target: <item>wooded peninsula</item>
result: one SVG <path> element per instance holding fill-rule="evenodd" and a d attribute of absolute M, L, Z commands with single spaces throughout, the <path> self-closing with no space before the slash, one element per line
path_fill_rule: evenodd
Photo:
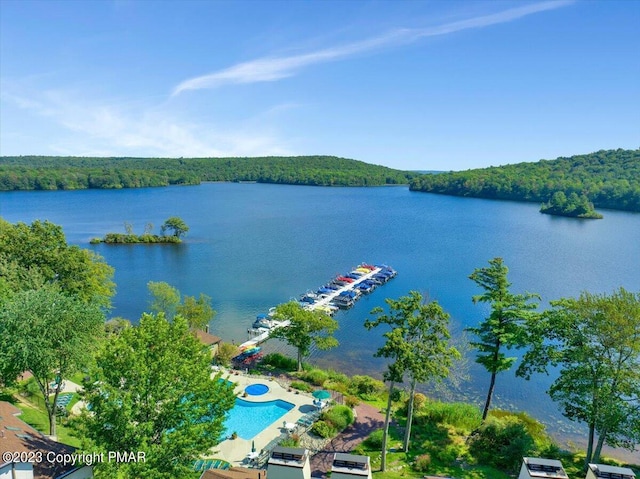
<path fill-rule="evenodd" d="M 548 210 L 553 214 L 561 214 L 574 206 L 584 203 L 583 196 L 597 207 L 620 210 L 640 212 L 640 150 L 618 150 L 602 150 L 594 153 L 528 163 L 523 163 L 433 175 L 422 175 L 414 178 L 410 184 L 410 189 L 416 191 L 482 198 L 542 202 L 552 202 L 555 193 L 562 192 L 568 201 L 563 202 L 559 195 L 555 198 L 562 207 L 558 210 Z M 580 206 L 571 211 L 582 211 Z"/>
<path fill-rule="evenodd" d="M 330 156 L 211 158 L 143 158 L 20 156 L 2 156 L 0 160 L 0 191 L 29 190 L 115 189 L 179 185 L 197 185 L 204 181 L 219 181 L 252 182 L 318 186 L 374 186 L 398 184 L 408 184 L 411 178 L 419 174 L 366 163 L 360 161 Z"/>

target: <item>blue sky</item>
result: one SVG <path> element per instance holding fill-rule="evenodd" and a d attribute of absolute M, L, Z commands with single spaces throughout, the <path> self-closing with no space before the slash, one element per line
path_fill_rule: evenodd
<path fill-rule="evenodd" d="M 640 1 L 364 1 L 130 1 L 58 1 L 0 0 L 0 155 L 143 156 L 243 156 L 324 154 L 342 156 L 403 169 L 455 170 L 556 157 L 612 148 L 639 148 L 640 135 Z"/>

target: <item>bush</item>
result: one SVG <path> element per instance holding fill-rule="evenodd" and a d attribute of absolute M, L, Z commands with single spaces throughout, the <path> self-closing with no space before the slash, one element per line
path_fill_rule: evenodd
<path fill-rule="evenodd" d="M 345 403 L 348 407 L 353 408 L 359 404 L 360 404 L 360 401 L 356 396 L 348 395 L 346 396 L 345 397 Z"/>
<path fill-rule="evenodd" d="M 319 369 L 311 369 L 300 374 L 300 378 L 317 386 L 322 386 L 327 381 L 328 377 L 327 373 Z"/>
<path fill-rule="evenodd" d="M 500 419 L 490 416 L 486 420 L 469 439 L 469 452 L 477 459 L 478 463 L 490 465 L 509 472 L 516 472 L 519 468 L 522 457 L 530 455 L 534 450 L 534 441 L 523 423 L 516 417 L 511 416 Z"/>
<path fill-rule="evenodd" d="M 286 438 L 282 441 L 280 442 L 280 446 L 285 447 L 289 447 L 294 448 L 299 446 L 300 440 L 300 436 L 297 434 L 292 434 L 292 435 Z"/>
<path fill-rule="evenodd" d="M 313 433 L 323 438 L 329 438 L 335 435 L 337 431 L 328 423 L 322 420 L 321 420 L 314 423 L 311 429 Z"/>
<path fill-rule="evenodd" d="M 297 370 L 297 361 L 280 353 L 271 353 L 264 356 L 262 362 L 265 365 L 269 365 L 274 367 L 274 368 L 286 371 L 293 371 Z"/>
<path fill-rule="evenodd" d="M 469 431 L 475 430 L 481 423 L 481 415 L 480 411 L 475 405 L 464 403 L 446 403 L 427 400 L 414 417 L 414 422 L 418 425 L 424 425 L 429 423 L 436 424 L 445 424 Z"/>
<path fill-rule="evenodd" d="M 354 422 L 354 417 L 352 409 L 347 406 L 339 405 L 333 407 L 322 414 L 322 420 L 330 424 L 338 432 L 343 430 Z"/>
<path fill-rule="evenodd" d="M 369 450 L 380 450 L 382 447 L 383 437 L 384 433 L 383 429 L 378 429 L 369 435 L 369 437 L 363 441 L 363 445 Z"/>
<path fill-rule="evenodd" d="M 312 391 L 313 389 L 310 385 L 304 382 L 300 381 L 292 381 L 290 385 L 291 388 L 303 391 L 308 392 Z"/>
<path fill-rule="evenodd" d="M 224 366 L 230 366 L 232 357 L 236 355 L 238 351 L 238 346 L 228 343 L 221 343 L 219 346 L 216 357 L 217 362 Z"/>
<path fill-rule="evenodd" d="M 350 391 L 355 395 L 364 400 L 374 400 L 385 390 L 385 386 L 383 382 L 367 376 L 356 375 L 351 378 L 351 384 Z"/>
<path fill-rule="evenodd" d="M 414 469 L 420 472 L 427 472 L 431 463 L 431 459 L 430 454 L 427 453 L 420 455 L 415 458 L 414 467 Z"/>

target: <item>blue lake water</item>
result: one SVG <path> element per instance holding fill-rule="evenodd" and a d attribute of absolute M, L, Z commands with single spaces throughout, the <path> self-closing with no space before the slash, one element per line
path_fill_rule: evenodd
<path fill-rule="evenodd" d="M 313 351 L 311 362 L 353 373 L 381 374 L 385 363 L 372 355 L 382 343 L 382 331 L 367 332 L 362 325 L 373 307 L 383 305 L 386 297 L 396 298 L 416 289 L 439 301 L 452 317 L 452 327 L 458 339 L 463 328 L 478 323 L 489 308 L 472 304 L 471 296 L 481 292 L 467 275 L 498 255 L 508 264 L 514 292 L 539 292 L 544 307 L 552 299 L 578 295 L 581 291 L 610 292 L 621 286 L 633 291 L 640 291 L 640 214 L 604 211 L 605 220 L 591 221 L 541 215 L 536 204 L 451 197 L 413 192 L 404 187 L 356 188 L 333 188 L 221 183 L 196 186 L 111 191 L 27 192 L 0 193 L 0 215 L 10 222 L 46 219 L 63 226 L 69 241 L 99 252 L 116 270 L 117 293 L 112 314 L 136 320 L 148 305 L 147 281 L 167 281 L 189 296 L 204 293 L 212 297 L 217 316 L 211 324 L 212 332 L 229 341 L 243 342 L 255 316 L 307 290 L 317 288 L 339 273 L 344 273 L 359 262 L 386 263 L 398 270 L 398 277 L 359 301 L 353 309 L 338 313 L 340 347 L 326 352 Z M 545 394 L 551 378 L 538 376 L 527 382 L 508 372 L 497 377 L 495 405 L 523 409 L 546 421 L 552 431 L 565 433 L 571 429 Z M 156 233 L 164 220 L 173 214 L 182 217 L 191 228 L 183 245 L 89 246 L 89 239 L 110 232 L 123 232 L 125 220 L 140 234 L 146 223 L 154 223 Z M 490 377 L 470 359 L 468 377 L 452 396 L 482 403 Z M 272 341 L 266 345 L 266 351 L 285 347 Z"/>

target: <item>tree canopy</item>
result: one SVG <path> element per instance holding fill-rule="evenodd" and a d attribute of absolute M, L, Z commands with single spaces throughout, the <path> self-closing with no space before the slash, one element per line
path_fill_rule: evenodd
<path fill-rule="evenodd" d="M 21 222 L 12 224 L 0 218 L 0 269 L 10 272 L 8 276 L 0 275 L 0 294 L 6 296 L 19 291 L 38 288 L 47 283 L 55 283 L 64 293 L 76 296 L 84 302 L 95 302 L 104 307 L 109 307 L 111 298 L 115 291 L 115 285 L 112 280 L 113 270 L 101 257 L 91 251 L 67 244 L 62 228 L 48 221 L 35 221 L 30 225 Z"/>
<path fill-rule="evenodd" d="M 622 446 L 631 449 L 640 442 L 640 293 L 632 293 L 621 288 L 612 294 L 592 294 L 584 292 L 577 298 L 566 298 L 551 302 L 553 308 L 545 313 L 541 319 L 533 325 L 529 334 L 531 346 L 518 370 L 518 374 L 527 378 L 537 372 L 547 373 L 550 368 L 558 368 L 560 373 L 549 389 L 550 398 L 559 403 L 564 415 L 570 420 L 585 423 L 589 428 L 588 446 L 585 464 L 599 461 L 602 446 L 606 443 L 614 447 Z M 594 450 L 595 434 L 599 436 Z"/>
<path fill-rule="evenodd" d="M 162 234 L 164 235 L 169 229 L 173 234 L 178 239 L 189 231 L 189 228 L 185 222 L 181 218 L 176 216 L 172 216 L 165 221 L 161 227 Z"/>
<path fill-rule="evenodd" d="M 27 190 L 85 189 L 90 188 L 109 189 L 177 185 L 193 185 L 205 181 L 250 181 L 264 183 L 292 184 L 318 186 L 370 186 L 392 184 L 407 184 L 416 173 L 402 171 L 349 159 L 330 156 L 210 158 L 142 158 L 19 156 L 2 156 L 0 160 L 0 191 Z"/>
<path fill-rule="evenodd" d="M 89 365 L 104 333 L 104 314 L 97 305 L 88 304 L 56 290 L 55 285 L 48 285 L 37 290 L 30 290 L 18 292 L 0 308 L 0 381 L 8 385 L 26 370 L 32 374 L 43 396 L 50 424 L 50 434 L 55 436 L 55 414 L 56 400 L 60 392 L 63 380 L 73 373 Z M 52 398 L 50 394 L 50 387 L 51 383 L 55 384 Z"/>
<path fill-rule="evenodd" d="M 91 380 L 85 383 L 85 398 L 92 410 L 83 416 L 82 425 L 84 432 L 98 451 L 142 451 L 146 453 L 146 463 L 116 463 L 96 465 L 106 477 L 138 477 L 165 479 L 188 476 L 192 469 L 193 461 L 219 443 L 223 436 L 225 415 L 234 405 L 235 397 L 232 386 L 217 377 L 211 377 L 210 355 L 190 331 L 185 320 L 179 316 L 169 323 L 162 313 L 154 315 L 144 313 L 137 327 L 126 328 L 117 336 L 112 337 L 97 357 L 97 369 L 91 373 Z"/>
<path fill-rule="evenodd" d="M 640 150 L 618 150 L 602 150 L 591 154 L 562 157 L 556 159 L 455 172 L 417 176 L 411 181 L 410 188 L 416 191 L 485 198 L 543 202 L 549 201 L 555 193 L 562 192 L 568 199 L 573 192 L 580 198 L 583 194 L 595 207 L 640 212 Z"/>
<path fill-rule="evenodd" d="M 303 308 L 295 300 L 277 306 L 274 318 L 283 321 L 291 321 L 289 326 L 271 329 L 270 337 L 282 339 L 297 349 L 298 370 L 301 371 L 303 358 L 309 355 L 312 344 L 324 350 L 336 347 L 339 342 L 331 335 L 338 329 L 338 323 L 333 318 L 318 310 L 307 310 Z"/>

